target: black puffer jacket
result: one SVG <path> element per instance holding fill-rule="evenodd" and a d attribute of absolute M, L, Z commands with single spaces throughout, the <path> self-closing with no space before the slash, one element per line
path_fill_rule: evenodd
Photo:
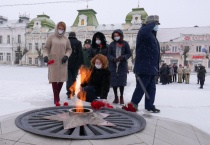
<path fill-rule="evenodd" d="M 106 43 L 106 39 L 103 33 L 99 32 L 95 33 L 92 39 L 92 48 L 90 50 L 89 59 L 91 60 L 95 55 L 100 54 L 104 54 L 102 55 L 107 56 L 108 50 L 108 45 Z M 98 36 L 101 41 L 102 47 L 99 46 L 101 45 L 96 44 L 96 39 Z"/>
<path fill-rule="evenodd" d="M 72 53 L 68 60 L 68 68 L 78 69 L 83 63 L 83 57 L 82 46 L 81 41 L 77 40 L 77 38 L 75 37 L 69 37 L 70 43 L 71 43 Z"/>

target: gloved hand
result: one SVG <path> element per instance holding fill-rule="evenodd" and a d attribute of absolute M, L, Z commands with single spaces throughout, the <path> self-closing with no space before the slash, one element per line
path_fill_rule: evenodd
<path fill-rule="evenodd" d="M 66 57 L 65 55 L 62 59 L 62 64 L 66 63 L 68 59 L 67 55 Z"/>
<path fill-rule="evenodd" d="M 125 59 L 125 56 L 120 56 L 118 57 L 119 61 L 121 61 Z"/>
<path fill-rule="evenodd" d="M 119 59 L 118 58 L 114 58 L 113 61 L 115 62 L 119 62 Z"/>
<path fill-rule="evenodd" d="M 47 56 L 46 56 L 43 58 L 45 63 L 48 63 L 49 60 Z"/>

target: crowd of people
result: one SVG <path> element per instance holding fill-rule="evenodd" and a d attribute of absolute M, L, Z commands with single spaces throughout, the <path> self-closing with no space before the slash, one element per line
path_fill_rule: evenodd
<path fill-rule="evenodd" d="M 160 74 L 156 76 L 156 84 L 161 83 L 164 85 L 169 84 L 174 82 L 181 83 L 189 84 L 190 82 L 190 77 L 192 70 L 189 66 L 188 63 L 185 67 L 180 64 L 179 63 L 179 68 L 176 63 L 167 65 L 166 63 L 163 63 L 161 66 L 159 73 Z M 206 71 L 204 66 L 200 65 L 198 66 L 196 65 L 194 70 L 197 74 L 197 78 L 198 82 L 197 84 L 200 84 L 200 89 L 203 89 L 204 81 L 205 81 Z"/>
<path fill-rule="evenodd" d="M 48 63 L 48 78 L 52 86 L 54 97 L 54 104 L 60 102 L 60 92 L 64 82 L 66 82 L 67 99 L 74 95 L 75 91 L 69 90 L 76 80 L 79 68 L 84 68 L 90 70 L 91 74 L 89 79 L 82 83 L 79 93 L 75 95 L 81 100 L 80 94 L 86 93 L 86 101 L 91 102 L 97 99 L 107 99 L 110 88 L 112 88 L 114 93 L 114 98 L 113 103 L 122 105 L 124 110 L 135 112 L 138 110 L 138 105 L 145 93 L 145 109 L 154 113 L 158 113 L 161 111 L 155 107 L 156 84 L 160 78 L 160 83 L 164 85 L 174 82 L 177 82 L 177 74 L 178 76 L 178 83 L 181 83 L 185 81 L 186 85 L 190 83 L 190 78 L 191 70 L 188 64 L 185 68 L 181 65 L 177 66 L 176 64 L 171 65 L 163 64 L 159 69 L 160 47 L 156 35 L 158 30 L 159 20 L 159 16 L 155 15 L 151 15 L 146 18 L 145 22 L 140 29 L 137 36 L 136 51 L 136 57 L 134 67 L 134 71 L 136 79 L 136 87 L 131 98 L 130 102 L 124 105 L 124 89 L 127 84 L 128 66 L 128 59 L 132 56 L 129 44 L 124 39 L 124 35 L 121 29 L 114 30 L 111 37 L 113 41 L 108 45 L 105 36 L 102 32 L 96 32 L 91 39 L 86 39 L 83 46 L 81 41 L 77 40 L 75 32 L 70 32 L 68 39 L 65 35 L 66 27 L 65 22 L 59 22 L 56 27 L 55 33 L 48 37 L 44 50 L 43 49 L 44 62 Z M 199 66 L 197 69 L 199 81 L 202 89 L 204 83 L 206 70 L 203 66 Z"/>

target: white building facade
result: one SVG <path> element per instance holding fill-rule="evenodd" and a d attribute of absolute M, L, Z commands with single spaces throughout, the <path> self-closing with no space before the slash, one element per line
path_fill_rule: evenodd
<path fill-rule="evenodd" d="M 19 59 L 19 57 L 25 47 L 25 36 L 26 28 L 29 22 L 29 16 L 25 14 L 21 14 L 23 15 L 19 15 L 19 19 L 17 20 L 8 20 L 8 18 L 1 16 L 0 17 L 0 64 L 19 64 L 20 57 Z M 17 51 L 19 47 L 20 49 L 21 50 Z"/>

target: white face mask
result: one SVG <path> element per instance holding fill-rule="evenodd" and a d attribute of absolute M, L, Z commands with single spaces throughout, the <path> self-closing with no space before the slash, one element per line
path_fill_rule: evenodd
<path fill-rule="evenodd" d="M 114 37 L 115 42 L 116 41 L 119 41 L 120 40 L 120 36 L 116 36 L 118 37 Z"/>
<path fill-rule="evenodd" d="M 101 63 L 99 66 L 99 64 L 95 64 L 95 66 L 97 69 L 101 69 L 102 67 Z"/>
<path fill-rule="evenodd" d="M 101 41 L 100 40 L 96 40 L 96 44 L 99 44 L 97 45 L 101 44 Z"/>
<path fill-rule="evenodd" d="M 64 33 L 64 30 L 60 30 L 59 28 L 58 32 L 60 35 Z"/>
<path fill-rule="evenodd" d="M 158 31 L 159 27 L 157 24 L 153 29 L 154 31 Z"/>

